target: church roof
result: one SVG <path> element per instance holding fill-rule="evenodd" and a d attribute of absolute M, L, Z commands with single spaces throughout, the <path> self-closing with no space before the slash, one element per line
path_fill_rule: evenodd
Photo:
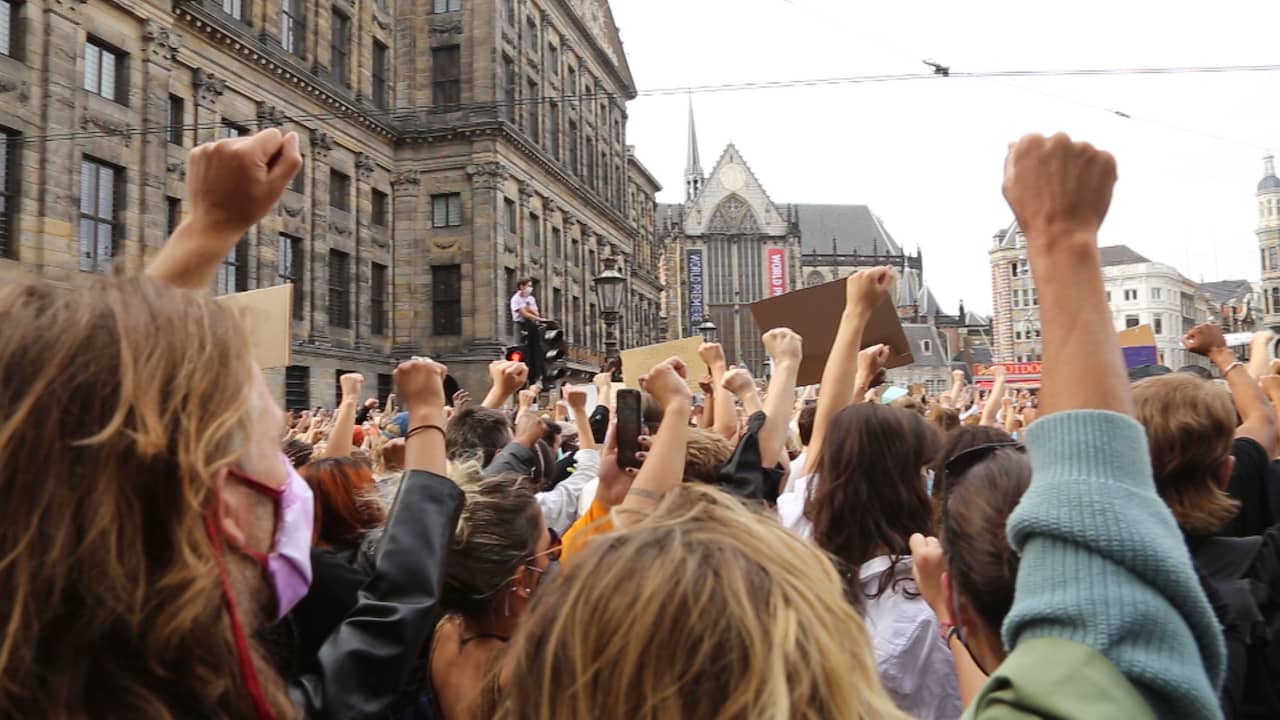
<path fill-rule="evenodd" d="M 1152 262 L 1150 260 L 1125 245 L 1099 247 L 1099 253 L 1102 267 L 1118 266 Z"/>
<path fill-rule="evenodd" d="M 1254 292 L 1252 284 L 1246 279 L 1207 282 L 1199 284 L 1198 289 L 1208 295 L 1214 302 L 1219 304 L 1243 301 Z"/>
<path fill-rule="evenodd" d="M 832 240 L 835 239 L 836 254 L 902 254 L 901 248 L 894 240 L 878 217 L 866 205 L 794 204 L 794 209 L 801 235 L 803 253 L 828 254 L 832 252 Z"/>
<path fill-rule="evenodd" d="M 1262 192 L 1274 190 L 1280 190 L 1280 178 L 1274 175 L 1264 176 L 1259 183 L 1257 188 L 1258 192 Z"/>
<path fill-rule="evenodd" d="M 943 347 L 936 328 L 930 325 L 905 323 L 902 327 L 914 359 L 913 365 L 927 367 L 949 367 L 949 361 L 943 353 Z M 928 341 L 928 351 L 925 350 L 926 344 L 922 341 Z"/>
<path fill-rule="evenodd" d="M 895 303 L 897 307 L 906 307 L 919 306 L 922 298 L 922 285 L 919 273 L 914 269 L 909 268 L 901 272 L 898 281 Z M 924 313 L 924 307 L 920 311 Z"/>

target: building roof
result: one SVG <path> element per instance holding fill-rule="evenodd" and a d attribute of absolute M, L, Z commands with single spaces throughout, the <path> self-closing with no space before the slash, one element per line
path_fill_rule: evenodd
<path fill-rule="evenodd" d="M 903 324 L 903 330 L 914 358 L 913 365 L 928 367 L 948 367 L 949 363 L 943 352 L 943 347 L 937 331 L 933 326 L 924 324 Z M 925 351 L 925 345 L 924 341 L 928 341 L 928 352 Z"/>
<path fill-rule="evenodd" d="M 1147 263 L 1152 261 L 1124 245 L 1100 247 L 1099 252 L 1102 267 Z"/>
<path fill-rule="evenodd" d="M 1254 292 L 1252 282 L 1240 278 L 1239 280 L 1224 280 L 1198 284 L 1197 288 L 1211 298 L 1217 304 L 1240 302 Z"/>
<path fill-rule="evenodd" d="M 1258 193 L 1268 192 L 1276 190 L 1280 190 L 1280 179 L 1276 175 L 1274 167 L 1274 159 L 1272 155 L 1268 154 L 1264 159 L 1264 176 L 1260 181 L 1257 187 Z"/>
<path fill-rule="evenodd" d="M 887 231 L 882 223 L 866 205 L 796 204 L 793 206 L 801 236 L 803 253 L 830 254 L 834 240 L 836 254 L 902 254 L 901 248 Z"/>

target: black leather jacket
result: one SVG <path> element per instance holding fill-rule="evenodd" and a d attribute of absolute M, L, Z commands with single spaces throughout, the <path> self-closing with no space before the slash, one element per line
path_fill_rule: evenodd
<path fill-rule="evenodd" d="M 464 494 L 447 478 L 429 472 L 412 470 L 405 472 L 377 549 L 374 574 L 359 594 L 358 603 L 322 646 L 318 656 L 319 671 L 299 677 L 289 688 L 291 698 L 310 720 L 330 719 L 352 720 L 385 716 L 402 693 L 438 619 L 438 605 L 444 578 L 444 560 L 463 504 Z"/>

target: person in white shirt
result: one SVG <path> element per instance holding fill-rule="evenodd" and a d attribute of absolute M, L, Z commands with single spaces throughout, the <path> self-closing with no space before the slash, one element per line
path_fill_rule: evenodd
<path fill-rule="evenodd" d="M 529 382 L 535 384 L 540 382 L 545 371 L 543 353 L 541 324 L 546 321 L 539 313 L 538 305 L 533 293 L 533 279 L 525 278 L 518 281 L 516 292 L 510 299 L 511 318 L 526 335 L 528 357 L 524 359 L 529 368 Z"/>

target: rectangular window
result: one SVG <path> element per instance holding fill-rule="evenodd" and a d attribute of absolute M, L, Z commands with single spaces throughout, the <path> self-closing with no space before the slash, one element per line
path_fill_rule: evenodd
<path fill-rule="evenodd" d="M 568 75 L 565 90 L 567 95 L 576 96 L 578 91 L 578 75 L 576 67 L 570 66 L 568 69 Z"/>
<path fill-rule="evenodd" d="M 1125 289 L 1124 292 L 1124 301 L 1136 301 L 1138 297 L 1138 293 L 1136 289 Z"/>
<path fill-rule="evenodd" d="M 1151 299 L 1156 300 L 1161 299 L 1161 288 L 1150 288 L 1150 295 Z"/>
<path fill-rule="evenodd" d="M 117 240 L 123 233 L 120 216 L 123 208 L 124 179 L 123 169 L 86 157 L 81 162 L 80 212 L 79 233 L 80 270 L 94 272 L 109 272 L 116 247 Z"/>
<path fill-rule="evenodd" d="M 434 228 L 462 226 L 462 217 L 461 194 L 453 194 L 432 195 L 432 224 Z"/>
<path fill-rule="evenodd" d="M 435 108 L 447 109 L 459 105 L 461 95 L 461 65 L 460 46 L 454 45 L 442 47 L 432 48 L 431 52 L 432 62 L 432 101 Z"/>
<path fill-rule="evenodd" d="M 371 316 L 370 320 L 371 334 L 378 336 L 386 335 L 386 303 L 388 272 L 387 266 L 379 263 L 372 263 L 371 267 L 370 284 L 371 299 L 370 308 Z"/>
<path fill-rule="evenodd" d="M 393 376 L 390 374 L 379 373 L 377 376 L 377 398 L 381 403 L 385 403 L 390 394 L 394 393 Z"/>
<path fill-rule="evenodd" d="M 300 0 L 282 0 L 281 7 L 281 45 L 285 51 L 296 54 L 300 54 L 301 44 L 302 39 L 305 35 L 303 28 Z"/>
<path fill-rule="evenodd" d="M 573 120 L 569 120 L 567 133 L 568 155 L 568 170 L 576 176 L 579 172 L 579 147 L 578 128 L 577 123 Z"/>
<path fill-rule="evenodd" d="M 502 96 L 504 119 L 510 122 L 515 122 L 515 111 L 517 88 L 517 74 L 513 61 L 504 55 L 502 59 L 500 81 Z"/>
<path fill-rule="evenodd" d="M 349 70 L 350 20 L 335 7 L 332 10 L 331 39 L 331 67 L 332 77 L 342 85 L 350 87 Z"/>
<path fill-rule="evenodd" d="M 339 171 L 331 169 L 329 190 L 330 198 L 330 204 L 332 208 L 346 212 L 350 212 L 350 194 L 351 188 L 349 176 Z"/>
<path fill-rule="evenodd" d="M 442 265 L 432 267 L 433 329 L 433 334 L 441 336 L 462 335 L 462 308 L 461 265 Z"/>
<path fill-rule="evenodd" d="M 0 55 L 16 57 L 18 46 L 16 31 L 17 25 L 17 4 L 11 0 L 0 0 Z"/>
<path fill-rule="evenodd" d="M 525 32 L 526 38 L 526 47 L 529 52 L 536 53 L 539 45 L 538 40 L 538 30 L 537 21 L 531 16 L 527 16 Z"/>
<path fill-rule="evenodd" d="M 527 126 L 527 132 L 530 138 L 537 144 L 541 144 L 540 127 L 540 117 L 541 103 L 539 95 L 539 84 L 533 80 L 529 80 L 527 86 L 526 108 Z"/>
<path fill-rule="evenodd" d="M 1270 290 L 1270 295 L 1272 306 L 1272 313 L 1280 313 L 1280 288 L 1272 287 Z"/>
<path fill-rule="evenodd" d="M 544 71 L 548 77 L 554 77 L 558 76 L 560 61 L 560 53 L 557 45 L 548 43 L 547 48 L 547 65 Z"/>
<path fill-rule="evenodd" d="M 592 138 L 588 137 L 585 144 L 588 149 L 585 153 L 585 166 L 583 174 L 584 182 L 590 187 L 595 187 L 596 171 L 596 167 L 595 154 L 589 149 L 593 146 Z"/>
<path fill-rule="evenodd" d="M 1163 327 L 1163 318 L 1160 314 L 1153 317 L 1153 333 L 1156 335 L 1163 335 L 1164 332 Z"/>
<path fill-rule="evenodd" d="M 501 0 L 502 16 L 503 19 L 508 26 L 514 26 L 515 20 L 515 15 L 514 0 Z"/>
<path fill-rule="evenodd" d="M 557 262 L 563 260 L 563 238 L 561 230 L 558 228 L 552 228 L 552 239 L 554 258 Z"/>
<path fill-rule="evenodd" d="M 505 228 L 508 233 L 515 234 L 518 232 L 518 221 L 516 203 L 509 198 L 504 197 L 504 210 Z"/>
<path fill-rule="evenodd" d="M 1135 315 L 1127 315 L 1125 318 L 1125 329 L 1136 327 L 1140 324 L 1140 318 Z"/>
<path fill-rule="evenodd" d="M 17 245 L 15 235 L 16 221 L 19 215 L 19 192 L 21 185 L 21 172 L 19 160 L 22 146 L 20 134 L 4 128 L 0 128 L 0 257 L 11 258 L 16 256 Z"/>
<path fill-rule="evenodd" d="M 287 410 L 298 411 L 310 409 L 310 368 L 306 366 L 292 365 L 286 367 L 285 378 L 285 402 Z"/>
<path fill-rule="evenodd" d="M 237 20 L 243 21 L 244 17 L 244 13 L 243 0 L 221 0 L 222 10 L 228 15 Z"/>
<path fill-rule="evenodd" d="M 329 250 L 329 322 L 331 327 L 346 328 L 351 328 L 349 292 L 350 280 L 350 254 L 335 250 Z"/>
<path fill-rule="evenodd" d="M 385 228 L 388 223 L 388 194 L 374 188 L 371 192 L 371 223 L 374 227 Z"/>
<path fill-rule="evenodd" d="M 223 295 L 246 291 L 248 287 L 248 239 L 247 234 L 231 249 L 219 267 L 215 280 L 214 291 L 216 295 Z"/>
<path fill-rule="evenodd" d="M 302 248 L 303 239 L 282 233 L 277 236 L 277 275 L 281 283 L 292 283 L 292 315 L 295 320 L 302 320 L 304 316 L 302 300 L 302 282 L 301 271 L 303 267 Z"/>
<path fill-rule="evenodd" d="M 432 13 L 436 14 L 461 11 L 461 0 L 433 0 L 432 9 Z"/>
<path fill-rule="evenodd" d="M 171 236 L 177 228 L 181 221 L 181 199 L 174 197 L 166 197 L 166 236 Z"/>
<path fill-rule="evenodd" d="M 380 42 L 374 39 L 372 53 L 372 97 L 375 107 L 382 108 L 388 107 L 388 47 Z"/>
<path fill-rule="evenodd" d="M 553 158 L 560 160 L 560 108 L 558 103 L 552 102 L 548 104 L 547 128 L 548 134 L 548 149 Z"/>
<path fill-rule="evenodd" d="M 125 55 L 109 48 L 90 38 L 86 43 L 83 87 L 87 91 L 118 103 L 123 103 L 127 95 L 125 91 L 124 75 Z"/>
<path fill-rule="evenodd" d="M 541 248 L 541 223 L 538 215 L 530 213 L 527 220 L 527 237 L 534 247 Z"/>
<path fill-rule="evenodd" d="M 1273 246 L 1267 248 L 1268 266 L 1273 270 L 1280 269 L 1280 248 Z"/>
<path fill-rule="evenodd" d="M 243 137 L 249 136 L 250 132 L 246 126 L 227 120 L 223 120 L 219 128 L 218 135 L 220 139 Z"/>
<path fill-rule="evenodd" d="M 185 144 L 185 104 L 182 97 L 170 94 L 168 102 L 168 109 L 166 131 L 166 136 L 169 143 L 181 146 Z"/>

